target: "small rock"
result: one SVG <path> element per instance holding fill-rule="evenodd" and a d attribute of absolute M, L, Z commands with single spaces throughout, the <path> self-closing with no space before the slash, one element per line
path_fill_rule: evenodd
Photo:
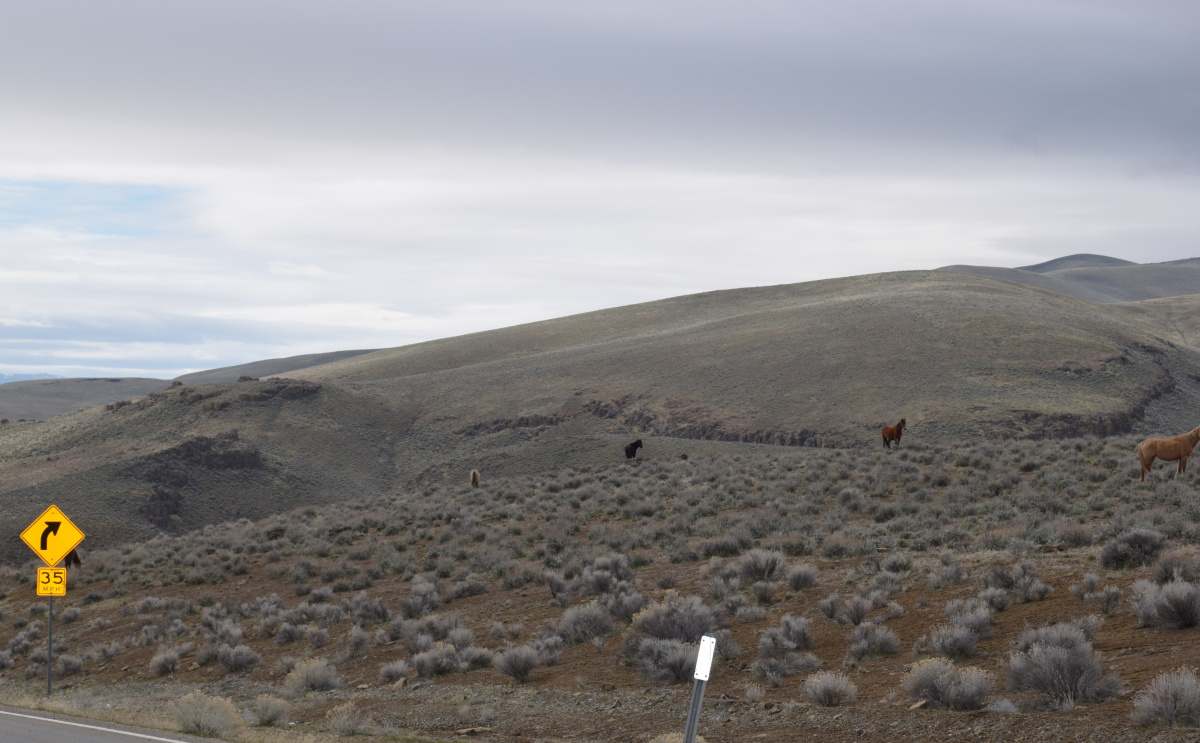
<path fill-rule="evenodd" d="M 919 709 L 925 706 L 927 702 L 927 700 L 922 699 L 911 705 L 909 708 L 910 711 Z"/>
<path fill-rule="evenodd" d="M 398 692 L 403 689 L 407 680 L 406 678 L 400 678 L 391 687 L 394 692 Z"/>
<path fill-rule="evenodd" d="M 363 683 L 365 684 L 358 684 L 356 688 L 361 690 L 370 688 L 370 686 L 371 685 Z"/>
<path fill-rule="evenodd" d="M 471 736 L 486 733 L 491 731 L 491 727 L 475 727 L 471 728 L 467 728 L 456 731 L 456 735 Z"/>

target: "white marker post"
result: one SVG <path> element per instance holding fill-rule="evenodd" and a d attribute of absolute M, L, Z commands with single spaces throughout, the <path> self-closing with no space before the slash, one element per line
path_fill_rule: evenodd
<path fill-rule="evenodd" d="M 705 687 L 709 677 L 715 651 L 716 638 L 705 634 L 701 639 L 695 668 L 693 693 L 691 699 L 683 743 L 695 743 Z"/>

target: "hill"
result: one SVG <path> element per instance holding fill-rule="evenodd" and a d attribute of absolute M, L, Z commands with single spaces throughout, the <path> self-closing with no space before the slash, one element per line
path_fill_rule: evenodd
<path fill-rule="evenodd" d="M 235 382 L 244 376 L 257 378 L 275 376 L 310 367 L 349 358 L 371 352 L 371 350 L 349 350 L 270 359 L 191 373 L 179 376 L 177 380 L 186 384 L 207 384 Z"/>
<path fill-rule="evenodd" d="M 879 447 L 879 427 L 907 418 L 905 441 L 944 444 L 1000 438 L 1046 438 L 1125 433 L 1178 433 L 1195 427 L 1200 400 L 1200 353 L 1161 332 L 1158 306 L 1136 313 L 1122 306 L 1092 303 L 991 277 L 947 271 L 898 273 L 693 295 L 369 353 L 288 374 L 290 379 L 173 387 L 115 410 L 89 408 L 42 423 L 0 426 L 0 524 L 19 531 L 51 497 L 69 513 L 86 512 L 95 518 L 94 544 L 166 531 L 180 532 L 233 517 L 258 518 L 288 507 L 391 492 L 400 486 L 461 480 L 474 467 L 490 477 L 520 475 L 564 467 L 599 466 L 623 457 L 622 444 L 643 437 L 647 457 L 716 451 L 731 443 L 829 447 Z"/>
<path fill-rule="evenodd" d="M 1096 303 L 1130 302 L 1168 297 L 1200 294 L 1200 261 L 1192 259 L 1156 264 L 1136 264 L 1103 256 L 1081 254 L 1057 259 L 1033 266 L 1014 269 L 980 266 L 948 266 L 937 270 L 977 274 L 1016 282 Z"/>
<path fill-rule="evenodd" d="M 168 384 L 167 380 L 147 378 L 55 378 L 51 379 L 9 382 L 0 386 L 0 417 L 15 421 L 22 419 L 31 420 L 43 420 L 81 408 L 104 405 L 162 390 Z"/>
<path fill-rule="evenodd" d="M 165 711 L 192 691 L 230 699 L 229 741 L 240 715 L 281 724 L 281 732 L 257 728 L 242 739 L 333 741 L 352 724 L 390 740 L 647 741 L 683 726 L 696 643 L 703 632 L 719 642 L 700 729 L 709 740 L 793 740 L 801 729 L 833 743 L 868 740 L 1089 741 L 1184 743 L 1197 735 L 1152 716 L 1145 728 L 1130 717 L 1148 687 L 1200 662 L 1199 513 L 1193 475 L 1177 478 L 1162 464 L 1140 483 L 1130 437 L 1109 440 L 974 442 L 963 445 L 849 451 L 725 444 L 726 452 L 485 479 L 477 490 L 461 480 L 225 524 L 208 529 L 86 551 L 65 597 L 56 599 L 54 697 L 45 699 L 46 604 L 32 594 L 32 563 L 0 571 L 0 702 L 178 730 Z M 821 701 L 812 691 L 823 672 L 841 673 L 858 697 Z M 1168 714 L 1200 703 L 1200 687 L 1176 682 L 1177 697 L 1149 707 Z M 938 676 L 963 672 L 963 685 Z"/>

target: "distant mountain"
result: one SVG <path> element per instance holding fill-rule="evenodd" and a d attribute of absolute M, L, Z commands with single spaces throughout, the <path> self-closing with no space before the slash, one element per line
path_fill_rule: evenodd
<path fill-rule="evenodd" d="M 1101 255 L 1091 254 L 1076 254 L 1062 257 L 1034 265 L 1019 267 L 1018 270 L 1044 274 L 1056 271 L 1081 268 L 1107 268 L 1123 266 L 1134 266 L 1139 265 L 1133 262 Z"/>
<path fill-rule="evenodd" d="M 377 349 L 353 350 L 301 355 L 282 358 L 270 359 L 181 375 L 176 379 L 186 384 L 213 384 L 235 382 L 243 376 L 258 378 L 274 376 L 318 365 L 339 361 L 372 352 Z"/>
<path fill-rule="evenodd" d="M 1095 303 L 1121 303 L 1200 294 L 1200 259 L 1189 259 L 1153 264 L 1138 264 L 1110 257 L 1090 254 L 1077 254 L 1022 268 L 958 265 L 944 267 L 936 270 L 967 273 L 1012 281 Z"/>
<path fill-rule="evenodd" d="M 0 374 L 0 384 L 22 381 L 36 380 L 59 379 L 63 377 L 42 373 L 35 374 L 14 374 L 10 375 L 4 374 Z"/>
<path fill-rule="evenodd" d="M 122 400 L 137 398 L 163 389 L 169 384 L 167 380 L 144 378 L 64 378 L 55 377 L 48 379 L 35 379 L 11 382 L 0 387 L 0 419 L 19 420 L 44 420 L 79 409 L 109 404 Z"/>

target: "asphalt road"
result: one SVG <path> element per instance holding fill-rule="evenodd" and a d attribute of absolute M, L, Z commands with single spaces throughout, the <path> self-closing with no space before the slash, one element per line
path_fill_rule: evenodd
<path fill-rule="evenodd" d="M 58 715 L 48 716 L 44 714 L 10 709 L 0 709 L 0 743 L 139 743 L 146 741 L 165 743 L 177 743 L 199 740 L 190 736 L 174 734 L 162 734 L 148 730 L 121 730 L 104 723 Z"/>

